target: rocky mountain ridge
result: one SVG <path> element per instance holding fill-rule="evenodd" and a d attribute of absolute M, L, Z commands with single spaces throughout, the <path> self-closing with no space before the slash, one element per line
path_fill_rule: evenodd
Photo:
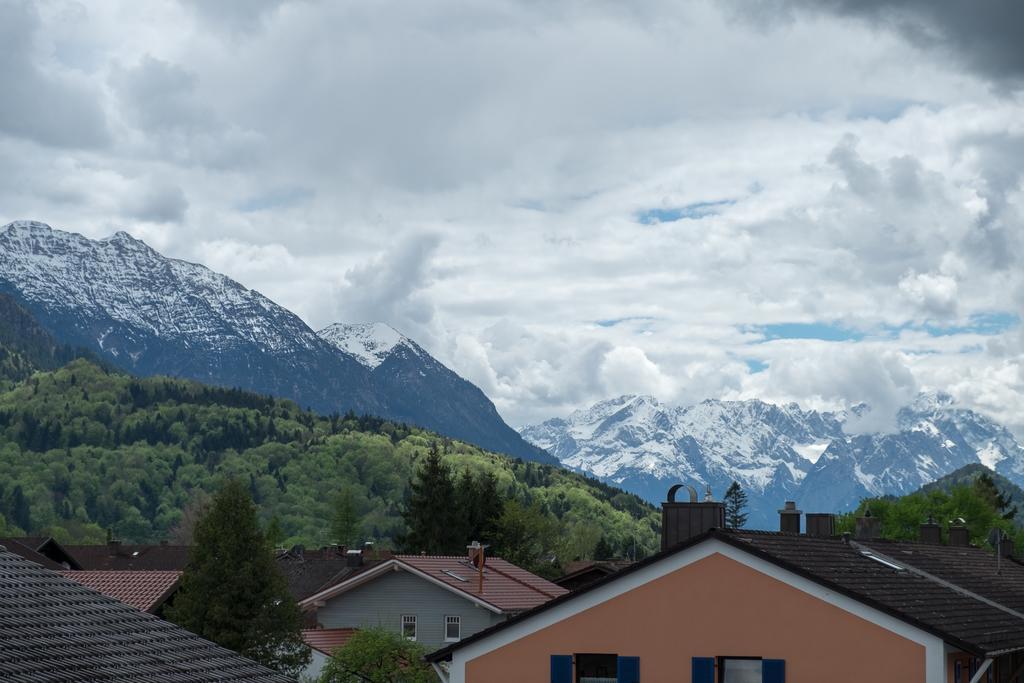
<path fill-rule="evenodd" d="M 947 394 L 924 394 L 899 412 L 897 433 L 849 435 L 843 429 L 847 414 L 803 410 L 797 404 L 776 405 L 757 400 L 737 401 L 708 400 L 692 406 L 670 406 L 648 396 L 621 396 L 520 431 L 524 438 L 554 454 L 563 464 L 634 492 L 655 503 L 662 500 L 669 485 L 679 481 L 708 485 L 720 496 L 732 480 L 740 482 L 750 497 L 750 526 L 772 528 L 777 524 L 775 512 L 787 498 L 809 511 L 842 511 L 854 508 L 862 497 L 907 494 L 965 465 L 981 462 L 1018 484 L 1024 483 L 1024 447 L 1003 427 L 975 412 L 958 407 Z"/>

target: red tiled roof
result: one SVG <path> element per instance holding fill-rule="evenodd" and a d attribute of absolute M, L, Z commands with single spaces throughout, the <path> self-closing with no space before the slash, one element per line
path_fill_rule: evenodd
<path fill-rule="evenodd" d="M 334 628 L 330 629 L 308 629 L 302 630 L 302 637 L 306 644 L 315 649 L 329 656 L 331 656 L 335 650 L 346 645 L 357 630 L 353 628 Z"/>
<path fill-rule="evenodd" d="M 82 571 L 66 570 L 61 572 L 63 576 L 97 592 L 143 611 L 149 612 L 162 605 L 178 586 L 181 571 Z"/>
<path fill-rule="evenodd" d="M 394 559 L 436 579 L 455 589 L 488 603 L 505 612 L 516 612 L 532 608 L 567 593 L 566 589 L 518 567 L 500 558 L 487 557 L 484 571 L 483 592 L 479 590 L 478 570 L 463 556 L 395 555 Z"/>

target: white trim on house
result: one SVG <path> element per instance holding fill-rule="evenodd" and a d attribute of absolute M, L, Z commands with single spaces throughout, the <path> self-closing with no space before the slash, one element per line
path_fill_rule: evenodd
<path fill-rule="evenodd" d="M 720 554 L 856 616 L 925 647 L 925 683 L 946 683 L 945 644 L 941 638 L 911 625 L 895 617 L 821 585 L 717 539 L 710 538 L 704 541 L 562 603 L 497 631 L 490 635 L 453 651 L 450 672 L 450 683 L 465 683 L 465 669 L 468 662 L 531 634 L 667 575 L 713 554 Z"/>
<path fill-rule="evenodd" d="M 396 558 L 393 558 L 385 562 L 304 599 L 298 603 L 299 607 L 304 610 L 321 606 L 324 602 L 358 586 L 373 580 L 392 571 L 406 571 L 464 598 L 496 614 L 506 613 L 496 606 L 470 593 L 463 591 L 412 566 Z"/>

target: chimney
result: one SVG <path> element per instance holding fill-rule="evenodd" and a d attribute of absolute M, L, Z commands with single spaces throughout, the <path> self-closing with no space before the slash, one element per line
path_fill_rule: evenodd
<path fill-rule="evenodd" d="M 363 558 L 362 551 L 358 550 L 348 550 L 346 553 L 346 567 L 361 567 L 363 564 Z"/>
<path fill-rule="evenodd" d="M 881 520 L 872 516 L 869 508 L 862 517 L 858 517 L 855 522 L 855 540 L 871 540 L 879 538 L 881 527 Z"/>
<path fill-rule="evenodd" d="M 471 544 L 467 546 L 467 558 L 470 563 L 476 566 L 476 560 L 478 556 L 481 551 L 482 547 L 479 541 L 474 540 Z"/>
<path fill-rule="evenodd" d="M 835 516 L 830 513 L 806 513 L 806 533 L 809 536 L 822 537 L 831 537 L 835 535 Z"/>
<path fill-rule="evenodd" d="M 667 501 L 662 504 L 662 550 L 666 549 L 700 535 L 713 528 L 725 528 L 725 510 L 724 503 L 712 500 L 709 486 L 704 502 L 698 502 L 698 493 L 691 485 L 676 484 L 668 490 Z M 689 493 L 689 502 L 677 502 L 675 498 L 676 492 L 685 486 Z"/>
<path fill-rule="evenodd" d="M 958 523 L 951 523 L 948 530 L 950 546 L 965 547 L 969 546 L 969 532 L 968 528 L 958 521 Z"/>
<path fill-rule="evenodd" d="M 935 522 L 932 516 L 929 516 L 927 521 L 921 524 L 919 530 L 919 541 L 922 543 L 937 545 L 941 545 L 941 526 Z"/>
<path fill-rule="evenodd" d="M 1006 558 L 1013 556 L 1014 546 L 1013 538 L 1004 537 L 999 541 L 999 553 L 1001 557 Z"/>
<path fill-rule="evenodd" d="M 801 511 L 797 509 L 795 501 L 785 501 L 784 508 L 778 511 L 780 516 L 779 527 L 780 532 L 799 534 L 801 527 Z"/>

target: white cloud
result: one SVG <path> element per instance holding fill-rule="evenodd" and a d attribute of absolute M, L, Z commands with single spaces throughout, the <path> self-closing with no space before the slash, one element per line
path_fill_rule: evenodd
<path fill-rule="evenodd" d="M 964 57 L 964 70 L 877 22 L 850 22 L 844 13 L 788 11 L 780 22 L 748 21 L 714 3 L 470 2 L 466 0 L 379 3 L 108 1 L 85 4 L 54 1 L 2 5 L 16 57 L 0 67 L 0 86 L 17 94 L 0 115 L 0 203 L 13 217 L 35 218 L 96 237 L 126 228 L 170 255 L 205 262 L 291 308 L 316 328 L 336 320 L 385 320 L 409 334 L 488 393 L 511 423 L 534 422 L 622 391 L 641 391 L 682 402 L 753 395 L 832 407 L 871 400 L 879 424 L 916 387 L 941 388 L 1011 424 L 1024 425 L 1024 406 L 1019 402 L 1021 333 L 927 335 L 920 325 L 969 327 L 975 316 L 1024 311 L 1024 231 L 1019 158 L 1024 150 L 1024 102 L 1019 94 L 992 91 L 993 72 Z M 758 339 L 757 325 L 811 323 L 860 332 L 845 342 Z M 654 208 L 683 218 L 641 225 L 637 217 Z"/>

